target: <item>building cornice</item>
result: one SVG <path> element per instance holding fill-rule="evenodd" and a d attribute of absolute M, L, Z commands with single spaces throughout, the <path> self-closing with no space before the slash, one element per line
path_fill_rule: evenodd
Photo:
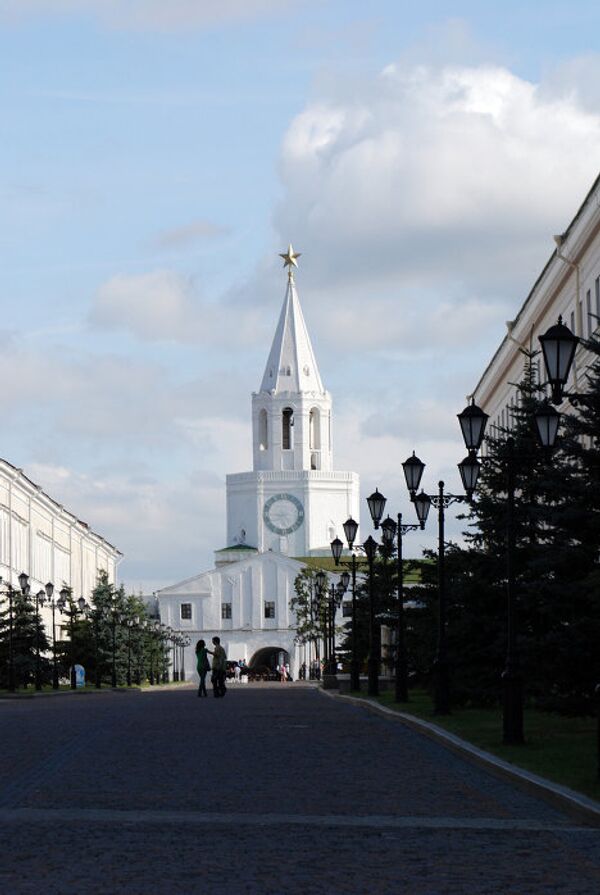
<path fill-rule="evenodd" d="M 30 500 L 57 516 L 68 526 L 88 538 L 98 546 L 100 546 L 116 558 L 121 558 L 123 554 L 102 536 L 92 530 L 89 524 L 78 518 L 50 496 L 38 485 L 26 476 L 22 468 L 16 467 L 7 460 L 0 458 L 0 470 L 14 483 L 18 482 Z"/>
<path fill-rule="evenodd" d="M 560 248 L 556 248 L 547 261 L 510 326 L 509 331 L 504 337 L 480 378 L 472 393 L 478 403 L 485 405 L 492 397 L 495 391 L 504 383 L 519 347 L 526 347 L 536 326 L 548 314 L 547 309 L 562 291 L 570 279 L 575 279 L 575 271 L 561 256 L 568 258 L 574 265 L 578 264 L 600 230 L 600 179 L 599 175 L 565 232 L 561 236 Z M 495 374 L 487 381 L 492 370 Z"/>

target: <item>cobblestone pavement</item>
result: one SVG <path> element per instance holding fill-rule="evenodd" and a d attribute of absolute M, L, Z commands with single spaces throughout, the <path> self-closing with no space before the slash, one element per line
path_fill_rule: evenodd
<path fill-rule="evenodd" d="M 262 895 L 310 895 L 355 893 L 401 895 L 539 895 L 600 895 L 600 830 L 579 826 L 565 815 L 390 719 L 324 696 L 312 688 L 293 685 L 231 687 L 225 700 L 198 699 L 192 689 L 127 693 L 118 692 L 16 701 L 0 700 L 1 749 L 0 776 L 0 893 L 47 895 L 174 895 L 258 893 Z"/>

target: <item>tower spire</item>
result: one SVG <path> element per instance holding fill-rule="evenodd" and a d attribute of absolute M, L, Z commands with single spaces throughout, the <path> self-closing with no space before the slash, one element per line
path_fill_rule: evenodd
<path fill-rule="evenodd" d="M 288 282 L 282 309 L 265 370 L 260 390 L 274 393 L 281 392 L 299 393 L 304 392 L 324 393 L 324 389 L 296 290 L 294 275 L 294 268 L 298 267 L 297 260 L 301 254 L 294 251 L 290 242 L 287 252 L 279 253 L 284 262 L 283 266 L 288 268 Z"/>

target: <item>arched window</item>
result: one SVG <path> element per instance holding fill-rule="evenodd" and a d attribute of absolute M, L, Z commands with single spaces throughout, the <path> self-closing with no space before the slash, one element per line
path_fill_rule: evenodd
<path fill-rule="evenodd" d="M 320 411 L 316 408 L 311 408 L 309 415 L 309 445 L 311 450 L 320 450 L 321 444 L 320 419 Z"/>
<path fill-rule="evenodd" d="M 286 407 L 283 411 L 282 416 L 282 450 L 290 450 L 292 447 L 293 408 Z"/>
<path fill-rule="evenodd" d="M 262 452 L 268 449 L 268 418 L 266 409 L 262 409 L 259 413 L 258 422 L 258 428 L 259 448 Z"/>

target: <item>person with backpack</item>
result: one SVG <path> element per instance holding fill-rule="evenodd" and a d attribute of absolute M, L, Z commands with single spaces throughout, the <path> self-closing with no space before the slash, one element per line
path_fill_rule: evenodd
<path fill-rule="evenodd" d="M 208 658 L 208 651 L 206 648 L 205 641 L 202 639 L 197 642 L 196 648 L 197 668 L 199 678 L 198 697 L 207 697 L 208 696 L 205 682 L 206 676 L 211 667 Z"/>

